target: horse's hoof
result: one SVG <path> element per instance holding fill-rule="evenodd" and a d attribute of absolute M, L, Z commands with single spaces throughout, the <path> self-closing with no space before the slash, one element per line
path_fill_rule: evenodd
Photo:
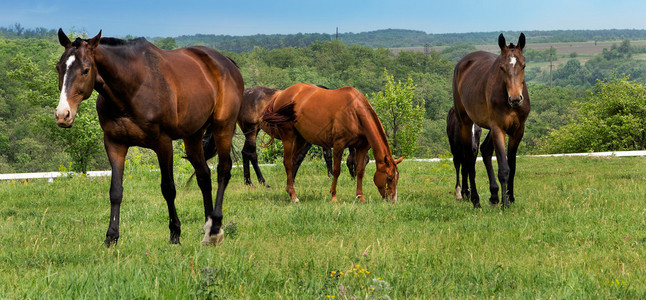
<path fill-rule="evenodd" d="M 336 196 L 332 196 L 331 201 L 332 202 L 337 202 L 338 201 Z"/>
<path fill-rule="evenodd" d="M 218 246 L 222 244 L 224 240 L 224 232 L 221 228 L 218 233 L 214 235 L 205 236 L 205 237 L 202 242 L 201 241 L 202 246 Z"/>
<path fill-rule="evenodd" d="M 297 197 L 292 200 L 291 201 L 295 203 L 301 202 L 300 201 L 298 197 Z"/>
<path fill-rule="evenodd" d="M 356 198 L 360 200 L 359 201 L 363 203 L 367 202 L 363 195 L 357 195 Z"/>
<path fill-rule="evenodd" d="M 114 245 L 116 245 L 119 237 L 118 236 L 116 237 L 106 237 L 106 240 L 104 241 L 104 245 L 108 248 Z"/>

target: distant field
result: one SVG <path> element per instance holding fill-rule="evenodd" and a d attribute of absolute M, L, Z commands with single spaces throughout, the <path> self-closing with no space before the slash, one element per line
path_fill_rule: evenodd
<path fill-rule="evenodd" d="M 556 68 L 561 64 L 565 64 L 570 58 L 570 54 L 574 52 L 577 53 L 576 59 L 584 63 L 595 55 L 601 54 L 604 48 L 608 49 L 614 44 L 620 45 L 622 41 L 608 41 L 604 42 L 556 43 L 543 43 L 533 44 L 529 43 L 526 47 L 538 50 L 544 50 L 553 47 L 556 49 L 556 60 L 554 63 Z M 494 44 L 488 45 L 476 45 L 476 49 L 495 53 L 499 52 L 498 46 Z M 391 49 L 395 53 L 402 51 L 424 51 L 424 47 L 412 47 L 410 48 L 403 48 Z M 631 45 L 636 46 L 641 46 L 646 45 L 646 40 L 631 40 Z M 549 67 L 549 62 L 542 62 L 540 63 L 533 63 L 533 66 L 537 66 L 543 69 Z M 642 54 L 633 56 L 634 59 L 646 59 L 646 54 Z M 430 47 L 436 51 L 440 51 L 447 48 L 445 45 L 440 47 Z"/>
<path fill-rule="evenodd" d="M 375 164 L 369 164 L 364 189 L 368 203 L 356 203 L 353 183 L 344 167 L 339 183 L 339 203 L 329 203 L 329 183 L 323 161 L 304 162 L 295 185 L 302 203 L 289 203 L 284 189 L 285 177 L 282 165 L 262 167 L 272 189 L 244 187 L 241 168 L 235 168 L 225 197 L 224 209 L 227 237 L 220 247 L 201 247 L 203 210 L 196 182 L 183 186 L 191 172 L 185 161 L 176 162 L 177 206 L 182 226 L 182 245 L 168 245 L 168 211 L 159 190 L 159 173 L 151 167 L 130 162 L 126 165 L 119 245 L 108 249 L 102 245 L 109 216 L 108 178 L 61 178 L 49 183 L 44 180 L 0 182 L 0 299 L 242 299 L 495 299 L 502 298 L 525 299 L 646 299 L 646 157 L 604 158 L 576 157 L 542 158 L 520 157 L 518 163 L 516 202 L 506 211 L 486 204 L 489 194 L 484 169 L 479 162 L 477 180 L 484 207 L 475 211 L 470 203 L 457 202 L 453 195 L 454 173 L 451 161 L 429 162 L 403 161 L 399 166 L 398 204 L 382 202 L 372 182 Z"/>

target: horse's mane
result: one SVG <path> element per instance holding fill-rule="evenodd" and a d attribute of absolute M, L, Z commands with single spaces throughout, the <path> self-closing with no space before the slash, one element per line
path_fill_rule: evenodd
<path fill-rule="evenodd" d="M 359 90 L 354 89 L 355 96 L 360 99 L 360 100 L 364 105 L 365 109 L 370 113 L 370 115 L 375 122 L 375 126 L 380 137 L 385 143 L 389 155 L 393 155 L 392 154 L 388 140 L 380 120 L 378 116 L 374 110 L 365 96 L 358 91 Z"/>
<path fill-rule="evenodd" d="M 142 37 L 134 39 L 128 40 L 110 37 L 102 37 L 99 42 L 100 45 L 115 46 L 122 46 L 137 45 L 143 43 L 148 41 Z M 89 42 L 91 39 L 83 39 L 77 37 L 72 44 L 75 48 L 80 46 L 82 42 Z"/>

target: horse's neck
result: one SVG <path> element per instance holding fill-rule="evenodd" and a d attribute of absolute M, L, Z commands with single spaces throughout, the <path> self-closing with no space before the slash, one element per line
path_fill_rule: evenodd
<path fill-rule="evenodd" d="M 97 81 L 95 89 L 106 97 L 114 99 L 115 96 L 122 99 L 127 98 L 128 91 L 127 89 L 137 83 L 137 76 L 138 72 L 133 69 L 133 61 L 136 60 L 132 57 L 131 51 L 117 47 L 100 47 L 95 50 L 95 61 L 98 75 L 102 79 Z"/>
<path fill-rule="evenodd" d="M 384 157 L 392 155 L 390 149 L 383 127 L 376 114 L 371 108 L 366 108 L 362 124 L 364 128 L 364 133 L 372 149 L 375 160 L 377 164 L 384 163 Z"/>

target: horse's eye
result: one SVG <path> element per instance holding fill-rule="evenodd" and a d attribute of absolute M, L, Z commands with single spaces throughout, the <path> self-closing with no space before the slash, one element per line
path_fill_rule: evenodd
<path fill-rule="evenodd" d="M 526 65 L 522 65 L 522 69 L 525 69 Z"/>
<path fill-rule="evenodd" d="M 85 68 L 82 72 L 82 75 L 87 75 L 89 72 L 89 68 Z"/>
<path fill-rule="evenodd" d="M 500 66 L 500 70 L 504 71 L 504 70 L 503 66 Z"/>

